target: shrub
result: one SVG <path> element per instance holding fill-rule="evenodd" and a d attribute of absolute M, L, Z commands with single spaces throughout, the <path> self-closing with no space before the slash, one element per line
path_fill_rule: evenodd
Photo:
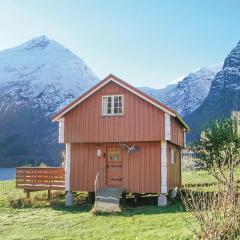
<path fill-rule="evenodd" d="M 228 184 L 235 180 L 234 178 L 236 167 L 240 165 L 240 133 L 238 125 L 236 119 L 224 119 L 212 121 L 209 127 L 203 131 L 199 141 L 192 145 L 192 150 L 197 153 L 198 159 L 198 164 L 210 172 L 215 179 L 223 184 Z"/>
<path fill-rule="evenodd" d="M 14 208 L 25 208 L 32 207 L 33 205 L 31 199 L 23 197 L 18 197 L 20 198 L 13 198 L 9 199 L 9 205 Z"/>
<path fill-rule="evenodd" d="M 240 198 L 236 191 L 230 191 L 228 187 L 216 192 L 209 193 L 203 192 L 198 192 L 197 194 L 193 191 L 187 191 L 182 195 L 182 199 L 187 211 L 190 213 L 190 218 L 186 219 L 189 229 L 193 232 L 197 239 L 201 239 L 218 240 L 222 239 L 226 240 L 235 239 L 239 236 L 240 232 Z"/>
<path fill-rule="evenodd" d="M 240 234 L 240 197 L 237 191 L 237 180 L 235 177 L 236 168 L 240 163 L 240 133 L 238 124 L 236 119 L 224 119 L 222 120 L 213 121 L 210 125 L 210 127 L 203 132 L 199 142 L 193 145 L 193 151 L 196 152 L 199 158 L 199 162 L 209 171 L 216 180 L 216 186 L 214 186 L 214 192 L 208 193 L 205 192 L 187 191 L 181 196 L 186 209 L 190 214 L 190 218 L 186 219 L 189 229 L 193 232 L 197 239 L 221 240 L 236 239 Z"/>
<path fill-rule="evenodd" d="M 74 196 L 74 203 L 79 204 L 80 203 L 87 202 L 88 198 L 88 193 L 86 192 L 77 192 L 79 193 L 75 193 Z"/>
<path fill-rule="evenodd" d="M 15 208 L 27 208 L 31 207 L 36 208 L 40 208 L 52 206 L 56 206 L 57 205 L 62 206 L 63 204 L 63 199 L 65 198 L 65 194 L 61 192 L 52 192 L 51 197 L 51 198 L 49 201 L 47 194 L 45 193 L 38 194 L 31 198 L 27 198 L 22 196 L 16 198 L 15 196 L 11 196 L 8 200 L 9 206 Z"/>

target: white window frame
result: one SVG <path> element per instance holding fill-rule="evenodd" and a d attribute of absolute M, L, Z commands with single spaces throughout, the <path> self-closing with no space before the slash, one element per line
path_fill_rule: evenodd
<path fill-rule="evenodd" d="M 106 95 L 102 96 L 102 115 L 105 116 L 120 116 L 124 114 L 124 95 L 120 94 L 116 94 L 114 95 Z M 122 99 L 122 113 L 114 113 L 114 97 L 121 97 Z M 110 114 L 106 113 L 104 113 L 104 103 L 103 99 L 108 97 L 111 97 L 111 112 Z"/>

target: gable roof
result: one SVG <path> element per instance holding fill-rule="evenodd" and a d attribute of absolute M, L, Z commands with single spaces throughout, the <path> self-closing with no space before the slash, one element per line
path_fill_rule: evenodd
<path fill-rule="evenodd" d="M 101 88 L 111 81 L 117 84 L 150 103 L 163 111 L 178 119 L 186 129 L 187 130 L 189 130 L 189 127 L 187 125 L 178 114 L 178 113 L 169 107 L 148 95 L 124 81 L 118 78 L 112 74 L 110 74 L 105 78 L 86 92 L 66 106 L 52 117 L 52 122 L 58 121 L 66 114 L 82 102 Z"/>

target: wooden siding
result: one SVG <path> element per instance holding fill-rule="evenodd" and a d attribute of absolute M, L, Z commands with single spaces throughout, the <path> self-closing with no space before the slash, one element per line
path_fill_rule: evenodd
<path fill-rule="evenodd" d="M 184 128 L 175 118 L 171 117 L 171 142 L 179 146 L 184 147 Z"/>
<path fill-rule="evenodd" d="M 161 166 L 161 142 L 145 142 L 143 143 L 135 143 L 140 149 L 139 153 L 132 154 L 128 154 L 126 150 L 122 153 L 123 159 L 123 188 L 130 192 L 149 193 L 160 192 L 161 180 L 160 172 Z"/>
<path fill-rule="evenodd" d="M 105 187 L 106 183 L 106 159 L 102 156 L 97 158 L 96 152 L 97 154 L 97 149 L 101 149 L 101 153 L 105 153 L 105 146 L 101 145 L 91 144 L 72 144 L 71 147 L 71 180 L 70 178 L 71 188 L 70 186 L 71 191 L 94 191 L 94 184 L 97 172 L 100 171 L 99 176 L 99 188 Z"/>
<path fill-rule="evenodd" d="M 140 142 L 136 143 L 126 143 L 130 146 L 137 145 L 141 151 L 133 154 L 129 154 L 126 149 L 121 148 L 122 168 L 122 186 L 126 191 L 131 192 L 149 193 L 152 192 L 160 192 L 161 178 L 160 174 L 161 150 L 161 146 L 160 142 Z M 94 191 L 94 182 L 97 172 L 101 169 L 100 182 L 100 187 L 106 186 L 106 158 L 102 156 L 99 159 L 96 155 L 97 149 L 101 149 L 104 154 L 106 150 L 106 145 L 89 144 L 86 143 L 82 144 L 72 144 L 71 165 L 71 191 Z"/>
<path fill-rule="evenodd" d="M 168 189 L 170 190 L 171 188 L 180 187 L 181 185 L 181 149 L 169 143 L 168 144 L 167 148 L 168 168 L 168 181 L 167 179 L 168 185 Z M 175 155 L 174 153 L 175 160 L 175 164 L 172 164 L 171 159 L 171 148 L 172 146 L 175 150 Z"/>
<path fill-rule="evenodd" d="M 145 141 L 159 141 L 164 139 L 164 113 L 156 107 L 130 92 L 124 88 L 112 82 L 110 82 L 100 89 L 79 105 L 65 115 L 65 130 L 64 134 L 65 138 L 64 143 L 88 143 L 92 142 L 97 143 L 102 142 L 122 142 Z M 124 94 L 124 114 L 121 116 L 102 116 L 102 96 L 109 94 Z"/>

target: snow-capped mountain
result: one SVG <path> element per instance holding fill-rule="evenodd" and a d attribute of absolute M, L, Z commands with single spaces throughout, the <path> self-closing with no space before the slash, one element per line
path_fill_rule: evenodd
<path fill-rule="evenodd" d="M 208 125 L 210 120 L 220 118 L 226 116 L 230 116 L 233 111 L 240 111 L 240 40 L 237 45 L 230 53 L 225 59 L 223 67 L 221 71 L 217 73 L 213 81 L 208 95 L 200 107 L 196 109 L 193 113 L 185 117 L 185 119 L 189 124 L 192 129 L 189 135 L 189 140 L 195 140 L 199 135 L 202 128 Z"/>
<path fill-rule="evenodd" d="M 46 36 L 40 36 L 29 41 L 17 47 L 0 52 L 0 94 L 1 98 L 8 98 L 14 104 L 22 104 L 30 99 L 32 105 L 36 107 L 41 106 L 41 108 L 47 111 L 47 114 L 51 113 L 74 98 L 93 85 L 99 80 L 85 63 L 77 56 L 57 42 L 53 40 L 49 40 Z M 9 106 L 9 101 L 4 101 L 0 107 L 1 112 L 14 109 Z"/>
<path fill-rule="evenodd" d="M 145 87 L 140 89 L 144 91 L 144 92 L 161 101 L 176 110 L 180 115 L 184 116 L 189 114 L 199 107 L 208 94 L 212 81 L 217 73 L 222 69 L 222 64 L 212 66 L 208 67 L 203 67 L 193 72 L 182 78 L 176 83 L 171 84 L 162 89 L 154 89 Z"/>
<path fill-rule="evenodd" d="M 54 165 L 58 164 L 59 154 L 59 147 L 57 143 L 57 126 L 51 122 L 50 117 L 55 111 L 71 101 L 96 83 L 99 79 L 83 61 L 69 50 L 54 40 L 50 40 L 45 36 L 40 36 L 16 47 L 9 49 L 0 52 L 0 154 L 0 166 L 6 165 L 7 166 L 37 161 L 37 163 L 42 161 Z"/>

